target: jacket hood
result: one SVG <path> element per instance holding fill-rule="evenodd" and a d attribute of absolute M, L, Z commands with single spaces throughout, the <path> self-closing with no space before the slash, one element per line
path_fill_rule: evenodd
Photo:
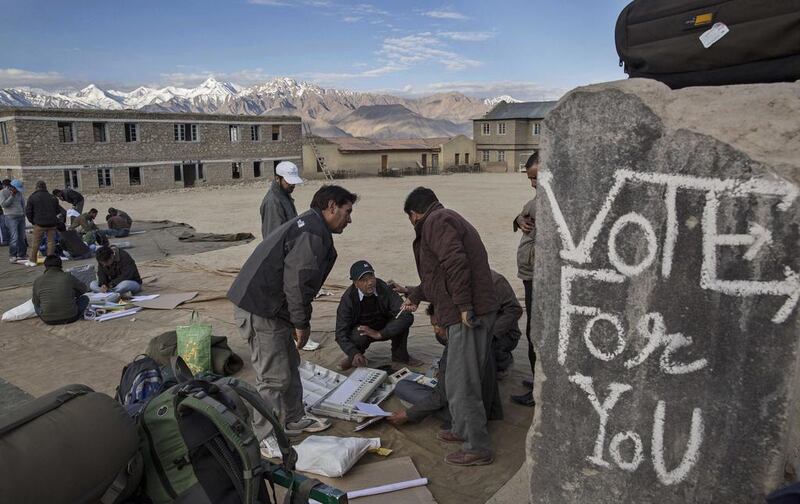
<path fill-rule="evenodd" d="M 443 204 L 437 201 L 431 205 L 423 215 L 423 216 L 414 226 L 415 230 L 417 234 L 421 233 L 422 228 L 425 222 L 431 213 L 441 209 L 445 208 Z"/>

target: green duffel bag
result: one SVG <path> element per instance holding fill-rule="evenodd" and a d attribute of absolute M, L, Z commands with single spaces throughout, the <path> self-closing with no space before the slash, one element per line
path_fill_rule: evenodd
<path fill-rule="evenodd" d="M 95 392 L 86 385 L 69 385 L 29 402 L 0 418 L 0 503 L 36 503 L 59 504 L 92 503 L 115 504 L 123 502 L 138 489 L 142 475 L 142 463 L 137 426 L 120 405 L 110 396 Z"/>

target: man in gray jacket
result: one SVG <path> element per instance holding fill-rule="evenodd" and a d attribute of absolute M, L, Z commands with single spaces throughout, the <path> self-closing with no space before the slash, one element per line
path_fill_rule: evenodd
<path fill-rule="evenodd" d="M 299 177 L 298 168 L 294 163 L 287 161 L 282 161 L 275 167 L 275 178 L 263 200 L 260 209 L 262 224 L 262 238 L 264 239 L 279 226 L 297 216 L 297 212 L 291 195 L 296 185 L 303 184 L 303 180 Z"/>
<path fill-rule="evenodd" d="M 2 206 L 5 219 L 5 223 L 10 235 L 9 240 L 9 262 L 14 263 L 27 260 L 27 246 L 25 230 L 25 202 L 23 196 L 24 187 L 21 181 L 15 179 L 0 191 L 0 206 Z"/>
<path fill-rule="evenodd" d="M 234 305 L 234 319 L 241 335 L 250 345 L 252 362 L 256 373 L 256 387 L 289 436 L 297 436 L 304 432 L 319 432 L 329 427 L 331 423 L 305 414 L 302 398 L 303 392 L 298 368 L 300 361 L 298 349 L 305 345 L 310 335 L 311 303 L 332 269 L 337 256 L 332 234 L 340 234 L 351 221 L 351 213 L 358 196 L 339 186 L 327 185 L 320 188 L 313 197 L 310 209 L 277 229 L 258 245 L 243 266 L 227 295 Z M 256 412 L 254 418 L 254 429 L 261 442 L 262 452 L 268 454 L 274 442 L 271 425 Z"/>

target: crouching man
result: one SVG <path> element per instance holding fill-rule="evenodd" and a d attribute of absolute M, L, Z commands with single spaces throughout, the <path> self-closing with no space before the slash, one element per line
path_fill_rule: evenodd
<path fill-rule="evenodd" d="M 407 349 L 407 342 L 409 331 L 414 319 L 412 314 L 401 310 L 403 300 L 383 280 L 376 278 L 374 269 L 367 261 L 361 260 L 354 263 L 350 269 L 350 279 L 354 282 L 342 296 L 337 312 L 335 340 L 346 355 L 339 365 L 340 369 L 345 370 L 355 367 L 365 367 L 368 363 L 365 352 L 373 342 L 391 340 L 392 362 L 418 367 L 422 363 L 411 357 Z"/>
<path fill-rule="evenodd" d="M 132 257 L 125 251 L 116 247 L 105 246 L 97 250 L 96 258 L 98 263 L 97 280 L 91 282 L 90 287 L 93 292 L 114 292 L 120 294 L 130 293 L 135 295 L 142 289 L 142 281 L 136 264 Z"/>
<path fill-rule="evenodd" d="M 89 303 L 89 298 L 84 295 L 88 290 L 86 286 L 74 276 L 62 270 L 62 261 L 58 256 L 50 255 L 45 258 L 44 262 L 45 272 L 34 281 L 32 299 L 36 313 L 43 322 L 49 325 L 55 325 L 68 324 L 81 319 Z"/>

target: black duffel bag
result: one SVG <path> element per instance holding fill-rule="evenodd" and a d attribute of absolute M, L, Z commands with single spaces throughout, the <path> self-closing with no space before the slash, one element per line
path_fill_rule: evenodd
<path fill-rule="evenodd" d="M 28 503 L 67 504 L 90 503 L 116 504 L 124 501 L 137 490 L 141 481 L 143 467 L 140 452 L 137 426 L 120 405 L 107 395 L 95 392 L 85 385 L 69 385 L 29 402 L 0 418 L 0 503 Z"/>
<path fill-rule="evenodd" d="M 743 84 L 794 81 L 800 79 L 800 0 L 635 0 L 623 9 L 617 21 L 615 33 L 617 52 L 628 76 L 656 79 L 675 89 L 689 86 Z"/>

